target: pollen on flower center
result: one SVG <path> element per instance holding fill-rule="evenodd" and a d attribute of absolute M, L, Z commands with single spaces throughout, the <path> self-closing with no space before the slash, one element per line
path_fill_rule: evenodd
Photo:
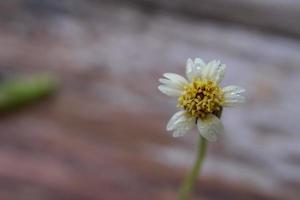
<path fill-rule="evenodd" d="M 184 91 L 182 95 L 178 98 L 178 107 L 180 107 L 184 109 L 189 112 L 192 116 L 199 118 L 204 118 L 209 114 L 216 113 L 221 110 L 222 105 L 224 102 L 224 95 L 222 89 L 214 82 L 209 80 L 207 81 L 197 79 L 188 84 L 184 87 Z"/>

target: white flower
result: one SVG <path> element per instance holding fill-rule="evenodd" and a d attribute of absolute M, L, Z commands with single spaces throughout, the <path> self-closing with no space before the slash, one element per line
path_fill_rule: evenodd
<path fill-rule="evenodd" d="M 162 83 L 158 88 L 161 92 L 169 96 L 178 98 L 178 107 L 182 109 L 174 114 L 169 121 L 167 125 L 167 131 L 173 131 L 173 136 L 176 137 L 182 136 L 185 134 L 196 124 L 200 134 L 209 141 L 216 141 L 218 134 L 223 132 L 223 124 L 217 116 L 221 114 L 223 107 L 229 107 L 244 102 L 245 98 L 241 95 L 245 90 L 241 87 L 232 85 L 222 88 L 219 85 L 224 76 L 225 70 L 225 65 L 220 63 L 220 61 L 212 61 L 206 64 L 200 58 L 196 58 L 194 61 L 189 58 L 186 65 L 186 75 L 187 79 L 175 73 L 165 73 L 163 78 L 158 80 Z"/>

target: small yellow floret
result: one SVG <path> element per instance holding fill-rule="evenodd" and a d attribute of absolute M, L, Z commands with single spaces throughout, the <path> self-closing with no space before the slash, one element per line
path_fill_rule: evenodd
<path fill-rule="evenodd" d="M 209 80 L 207 81 L 197 79 L 188 84 L 185 86 L 183 94 L 178 98 L 178 107 L 182 108 L 189 112 L 189 114 L 195 117 L 204 119 L 208 114 L 214 114 L 221 110 L 222 106 L 224 102 L 224 95 L 222 89 L 214 82 Z"/>

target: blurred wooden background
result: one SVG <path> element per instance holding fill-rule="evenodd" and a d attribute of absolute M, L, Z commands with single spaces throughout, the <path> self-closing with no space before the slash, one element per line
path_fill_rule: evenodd
<path fill-rule="evenodd" d="M 62 82 L 60 90 L 51 98 L 20 110 L 0 117 L 0 199 L 27 200 L 44 199 L 79 200 L 176 199 L 177 188 L 194 160 L 196 131 L 180 139 L 174 139 L 165 130 L 166 121 L 176 110 L 176 103 L 157 92 L 158 80 L 163 72 L 184 73 L 186 58 L 200 56 L 207 61 L 216 58 L 227 64 L 227 73 L 224 84 L 237 84 L 247 88 L 247 104 L 241 107 L 225 110 L 223 120 L 227 132 L 215 143 L 211 144 L 206 162 L 193 199 L 214 200 L 225 199 L 236 200 L 298 200 L 300 195 L 300 141 L 298 116 L 300 112 L 299 93 L 300 80 L 299 55 L 300 49 L 299 36 L 300 2 L 293 0 L 284 1 L 270 0 L 266 1 L 246 0 L 237 2 L 232 0 L 176 1 L 141 0 L 113 1 L 91 0 L 87 1 L 73 0 L 9 0 L 0 2 L 0 81 L 12 76 L 49 72 Z"/>

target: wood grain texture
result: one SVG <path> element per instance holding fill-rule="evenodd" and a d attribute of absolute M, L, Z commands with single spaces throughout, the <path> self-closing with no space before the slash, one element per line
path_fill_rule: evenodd
<path fill-rule="evenodd" d="M 239 84 L 247 89 L 247 104 L 242 107 L 224 110 L 223 120 L 226 130 L 217 143 L 211 144 L 202 176 L 197 185 L 194 199 L 206 199 L 213 200 L 226 199 L 297 200 L 299 196 L 300 181 L 299 172 L 299 124 L 297 115 L 300 111 L 297 91 L 300 84 L 299 56 L 300 44 L 298 40 L 282 36 L 276 36 L 222 23 L 190 20 L 184 17 L 165 12 L 149 13 L 131 6 L 117 6 L 113 4 L 101 4 L 101 7 L 91 6 L 83 7 L 84 13 L 90 11 L 90 15 L 61 14 L 41 17 L 29 16 L 20 11 L 18 19 L 8 20 L 0 31 L 0 72 L 4 76 L 50 72 L 61 81 L 62 86 L 59 92 L 52 98 L 14 113 L 0 117 L 0 199 L 36 199 L 87 200 L 150 199 L 175 200 L 179 185 L 194 159 L 196 131 L 180 139 L 173 139 L 165 130 L 165 124 L 170 116 L 176 111 L 176 103 L 158 92 L 158 80 L 163 72 L 174 72 L 183 73 L 186 58 L 200 56 L 206 60 L 218 58 L 227 64 L 227 73 L 223 84 Z"/>
<path fill-rule="evenodd" d="M 116 2 L 119 4 L 128 4 L 128 2 L 138 5 L 147 10 L 156 11 L 163 10 L 199 19 L 208 19 L 217 21 L 221 21 L 224 23 L 234 23 L 240 25 L 250 26 L 253 28 L 258 28 L 268 32 L 288 34 L 298 38 L 300 34 L 300 27 L 297 25 L 300 18 L 300 2 L 296 0 L 289 0 L 285 1 L 275 0 L 267 0 L 263 1 L 257 0 L 244 0 L 240 1 L 232 0 L 201 0 L 197 1 L 191 0 L 177 0 L 173 1 L 163 0 L 131 0 L 125 1 L 115 0 L 107 2 Z"/>

